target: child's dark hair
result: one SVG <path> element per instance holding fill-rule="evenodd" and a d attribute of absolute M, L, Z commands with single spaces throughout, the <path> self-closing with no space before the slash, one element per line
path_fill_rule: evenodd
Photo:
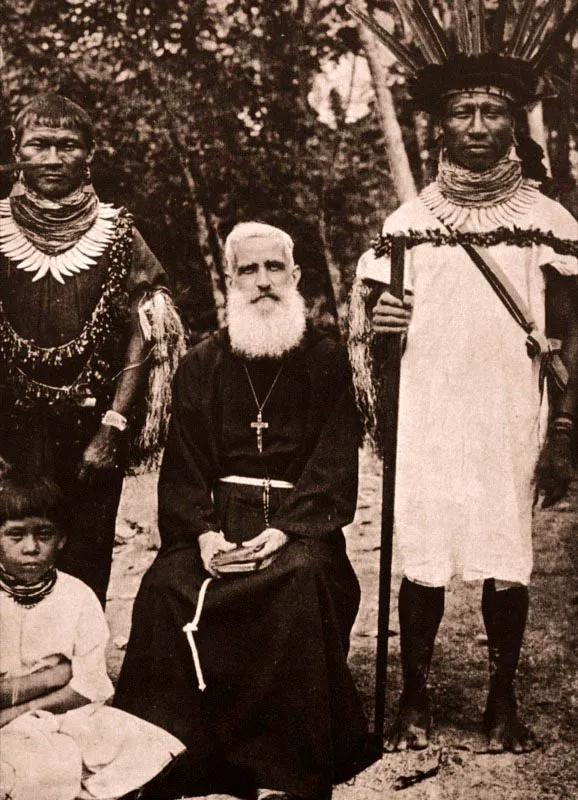
<path fill-rule="evenodd" d="M 68 535 L 71 528 L 69 503 L 59 487 L 53 481 L 43 477 L 32 479 L 10 471 L 0 481 L 0 526 L 9 520 L 22 519 L 29 517 L 40 517 L 48 520 L 56 526 L 62 534 Z"/>

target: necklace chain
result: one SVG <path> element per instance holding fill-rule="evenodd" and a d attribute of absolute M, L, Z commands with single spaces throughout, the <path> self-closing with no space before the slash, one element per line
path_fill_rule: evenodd
<path fill-rule="evenodd" d="M 284 361 L 281 365 L 277 373 L 265 398 L 260 404 L 254 387 L 254 385 L 246 364 L 243 360 L 243 367 L 246 374 L 253 397 L 258 410 L 258 413 L 261 414 L 273 391 L 284 367 Z"/>
<path fill-rule="evenodd" d="M 264 400 L 260 404 L 251 377 L 245 362 L 243 361 L 243 367 L 245 371 L 257 409 L 257 419 L 251 423 L 251 428 L 254 429 L 257 437 L 257 448 L 260 455 L 263 451 L 263 430 L 268 429 L 269 425 L 267 422 L 263 421 L 262 414 L 263 409 L 270 397 L 276 385 L 284 366 L 284 361 L 281 365 L 274 379 Z"/>
<path fill-rule="evenodd" d="M 243 366 L 257 409 L 257 420 L 251 423 L 251 427 L 255 430 L 257 437 L 257 446 L 259 453 L 263 453 L 263 441 L 262 430 L 268 428 L 268 423 L 262 421 L 262 412 L 272 393 L 285 366 L 283 361 L 263 401 L 260 404 L 248 369 L 246 364 L 243 360 Z M 269 510 L 270 512 L 270 480 L 266 478 L 263 488 L 263 509 L 265 525 L 266 529 L 270 527 Z"/>

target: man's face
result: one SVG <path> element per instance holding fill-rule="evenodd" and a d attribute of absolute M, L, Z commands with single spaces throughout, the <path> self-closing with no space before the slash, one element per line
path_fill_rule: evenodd
<path fill-rule="evenodd" d="M 235 247 L 236 265 L 228 279 L 229 286 L 241 293 L 247 302 L 266 314 L 280 302 L 291 288 L 299 282 L 300 268 L 290 264 L 282 243 L 274 238 L 251 237 L 240 241 Z"/>
<path fill-rule="evenodd" d="M 0 560 L 6 572 L 23 583 L 31 584 L 35 583 L 54 565 L 58 553 L 64 545 L 66 540 L 53 523 L 41 517 L 32 516 L 17 520 L 9 520 L 0 527 Z"/>
<path fill-rule="evenodd" d="M 58 199 L 66 196 L 81 186 L 84 179 L 86 165 L 89 158 L 89 152 L 82 133 L 75 128 L 56 128 L 37 126 L 31 126 L 24 130 L 18 149 L 18 155 L 24 161 L 45 164 L 45 169 L 30 171 L 26 174 L 27 185 L 35 192 L 50 199 Z"/>
<path fill-rule="evenodd" d="M 459 165 L 475 172 L 481 172 L 492 167 L 510 151 L 514 137 L 514 119 L 507 100 L 480 90 L 450 96 L 446 101 L 446 107 L 442 122 L 444 141 L 450 159 Z"/>

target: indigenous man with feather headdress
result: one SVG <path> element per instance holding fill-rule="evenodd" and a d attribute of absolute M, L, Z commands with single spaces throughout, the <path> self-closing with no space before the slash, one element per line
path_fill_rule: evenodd
<path fill-rule="evenodd" d="M 17 115 L 14 128 L 14 152 L 24 167 L 10 197 L 0 202 L 0 455 L 29 476 L 43 475 L 56 480 L 75 506 L 75 535 L 58 565 L 88 584 L 104 604 L 109 577 L 116 516 L 127 461 L 147 461 L 154 457 L 166 426 L 171 373 L 183 349 L 183 330 L 167 290 L 164 271 L 135 228 L 128 211 L 100 202 L 91 185 L 89 167 L 95 148 L 92 121 L 82 107 L 57 94 L 38 96 Z"/>
<path fill-rule="evenodd" d="M 430 724 L 427 682 L 434 641 L 444 611 L 444 588 L 453 575 L 483 582 L 482 610 L 488 638 L 491 682 L 484 717 L 489 752 L 521 752 L 535 746 L 531 732 L 518 721 L 514 682 L 528 612 L 528 586 L 532 569 L 531 522 L 536 487 L 544 492 L 544 505 L 554 503 L 565 494 L 573 474 L 572 441 L 577 409 L 578 357 L 578 306 L 575 277 L 578 271 L 578 223 L 564 208 L 540 192 L 544 173 L 539 146 L 524 137 L 519 124 L 523 108 L 536 100 L 542 88 L 557 81 L 556 73 L 547 74 L 555 51 L 578 18 L 578 6 L 552 31 L 548 27 L 559 2 L 549 3 L 537 12 L 535 0 L 527 0 L 512 30 L 507 23 L 507 2 L 500 2 L 492 26 L 487 24 L 483 2 L 471 13 L 464 0 L 457 1 L 457 42 L 450 41 L 424 0 L 395 0 L 420 49 L 420 54 L 402 45 L 370 18 L 353 11 L 400 59 L 413 76 L 409 85 L 417 108 L 433 113 L 440 122 L 443 141 L 437 178 L 416 199 L 404 204 L 387 219 L 375 248 L 362 256 L 352 298 L 350 347 L 358 397 L 371 430 L 378 430 L 380 412 L 373 363 L 374 333 L 397 333 L 407 337 L 401 372 L 395 515 L 397 536 L 404 574 L 399 597 L 403 691 L 389 749 L 425 748 Z M 408 248 L 405 303 L 389 294 L 391 234 L 404 231 Z M 547 327 L 563 341 L 559 354 L 545 336 Z M 549 424 L 544 375 L 551 379 L 552 406 Z"/>

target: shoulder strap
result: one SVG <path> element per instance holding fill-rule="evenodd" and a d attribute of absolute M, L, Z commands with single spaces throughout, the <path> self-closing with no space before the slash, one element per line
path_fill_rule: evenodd
<path fill-rule="evenodd" d="M 496 259 L 484 248 L 465 243 L 461 245 L 486 279 L 501 301 L 511 315 L 527 334 L 526 347 L 530 357 L 540 356 L 542 359 L 541 372 L 549 374 L 559 390 L 563 391 L 566 387 L 569 377 L 568 372 L 558 352 L 554 352 L 548 339 L 539 331 L 528 306 L 504 273 Z"/>
<path fill-rule="evenodd" d="M 535 322 L 527 305 L 505 274 L 497 261 L 486 249 L 469 244 L 464 243 L 460 246 L 465 250 L 483 275 L 511 315 L 527 334 L 531 334 L 537 327 Z"/>
<path fill-rule="evenodd" d="M 461 242 L 461 246 L 488 282 L 500 300 L 514 319 L 527 334 L 526 344 L 528 355 L 532 358 L 537 356 L 541 357 L 541 385 L 545 372 L 549 374 L 558 388 L 563 392 L 568 382 L 568 372 L 559 354 L 553 350 L 547 338 L 540 332 L 526 303 L 509 280 L 494 257 L 485 248 Z M 446 229 L 453 230 L 446 222 L 439 220 Z"/>

